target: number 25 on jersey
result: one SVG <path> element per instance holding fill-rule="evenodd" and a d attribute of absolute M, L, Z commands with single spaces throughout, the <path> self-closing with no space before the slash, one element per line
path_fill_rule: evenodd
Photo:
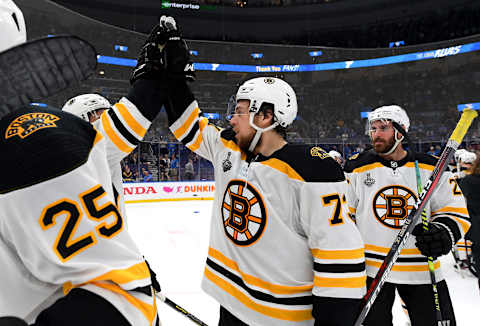
<path fill-rule="evenodd" d="M 77 254 L 97 243 L 97 235 L 104 238 L 112 238 L 122 230 L 123 222 L 121 215 L 116 206 L 110 200 L 101 206 L 96 202 L 106 194 L 105 190 L 99 185 L 79 194 L 79 202 L 66 198 L 61 199 L 50 204 L 44 208 L 40 217 L 39 222 L 43 230 L 47 230 L 56 225 L 56 220 L 58 216 L 67 215 L 66 219 L 57 236 L 54 244 L 53 249 L 61 261 L 65 262 Z M 74 238 L 74 234 L 81 221 L 83 213 L 90 219 L 99 223 L 93 230 Z M 114 216 L 114 221 L 108 225 L 105 219 L 110 216 Z"/>

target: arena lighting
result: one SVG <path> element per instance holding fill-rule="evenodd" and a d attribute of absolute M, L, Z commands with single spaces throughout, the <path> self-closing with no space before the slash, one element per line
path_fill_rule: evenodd
<path fill-rule="evenodd" d="M 29 104 L 32 106 L 44 107 L 48 107 L 48 105 L 44 103 L 41 103 L 33 102 Z"/>
<path fill-rule="evenodd" d="M 370 111 L 362 111 L 364 112 L 360 112 L 360 115 L 362 119 L 364 118 L 368 118 L 368 113 L 369 115 Z"/>
<path fill-rule="evenodd" d="M 476 110 L 480 110 L 480 103 L 478 102 L 474 103 L 460 104 L 457 105 L 457 110 L 461 112 L 466 108 L 468 108 Z"/>
<path fill-rule="evenodd" d="M 194 50 L 191 50 L 189 51 L 191 55 L 196 56 L 198 56 L 198 51 Z"/>
<path fill-rule="evenodd" d="M 114 47 L 115 51 L 127 52 L 128 50 L 128 46 L 120 45 L 115 45 Z"/>
<path fill-rule="evenodd" d="M 399 55 L 369 59 L 312 64 L 282 65 L 238 65 L 214 63 L 194 63 L 194 69 L 198 71 L 213 71 L 236 72 L 249 72 L 254 73 L 259 72 L 263 73 L 270 72 L 282 73 L 283 72 L 300 72 L 323 71 L 360 68 L 386 65 L 400 63 L 432 59 L 436 59 L 480 50 L 480 42 L 476 42 L 466 44 L 420 52 L 410 53 Z M 112 64 L 131 67 L 135 67 L 137 60 L 120 58 L 98 55 L 97 58 L 98 63 Z"/>
<path fill-rule="evenodd" d="M 402 39 L 401 41 L 390 42 L 389 44 L 389 48 L 398 47 L 402 45 L 405 45 L 405 43 Z"/>
<path fill-rule="evenodd" d="M 324 53 L 320 50 L 316 50 L 318 51 L 313 51 L 309 52 L 309 56 L 314 57 L 320 56 Z"/>
<path fill-rule="evenodd" d="M 259 59 L 263 57 L 263 53 L 251 53 L 250 55 L 255 59 Z"/>
<path fill-rule="evenodd" d="M 218 113 L 203 113 L 203 116 L 209 119 L 215 119 L 219 120 L 220 118 L 220 114 Z"/>

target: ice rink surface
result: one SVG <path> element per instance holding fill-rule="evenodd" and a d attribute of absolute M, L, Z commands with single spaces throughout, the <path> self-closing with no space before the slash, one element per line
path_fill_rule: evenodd
<path fill-rule="evenodd" d="M 138 204 L 127 204 L 127 221 L 129 230 L 140 249 L 156 273 L 164 294 L 178 304 L 210 326 L 218 325 L 218 304 L 201 290 L 200 286 L 208 247 L 209 229 L 213 200 L 205 200 L 191 201 L 165 202 Z M 463 277 L 453 269 L 454 259 L 449 255 L 443 258 L 441 262 L 444 275 L 447 281 L 454 306 L 458 326 L 471 326 L 480 325 L 478 312 L 480 308 L 480 293 L 475 278 L 466 273 Z M 163 303 L 159 303 L 159 309 L 163 326 L 191 326 L 195 324 L 173 309 Z M 394 326 L 407 326 L 407 318 L 403 312 L 397 299 L 394 310 Z"/>

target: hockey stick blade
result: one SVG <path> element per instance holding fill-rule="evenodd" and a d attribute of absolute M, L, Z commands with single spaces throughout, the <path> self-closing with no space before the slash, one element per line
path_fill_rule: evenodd
<path fill-rule="evenodd" d="M 168 298 L 166 297 L 161 293 L 155 293 L 156 297 L 169 306 L 178 312 L 182 314 L 196 324 L 202 326 L 208 326 L 207 324 L 202 321 L 192 314 L 187 311 L 183 308 Z"/>
<path fill-rule="evenodd" d="M 95 72 L 97 63 L 96 50 L 91 44 L 78 37 L 65 35 L 39 39 L 16 46 L 0 54 L 0 118 L 12 111 L 33 102 L 55 94 L 87 78 Z"/>
<path fill-rule="evenodd" d="M 408 239 L 416 223 L 437 185 L 443 172 L 446 168 L 449 160 L 462 141 L 471 124 L 478 114 L 477 112 L 471 109 L 465 109 L 455 129 L 449 139 L 428 180 L 424 186 L 423 190 L 408 217 L 406 218 L 402 227 L 394 241 L 391 248 L 379 269 L 375 277 L 362 302 L 360 312 L 353 326 L 361 326 L 387 278 L 401 251 Z"/>

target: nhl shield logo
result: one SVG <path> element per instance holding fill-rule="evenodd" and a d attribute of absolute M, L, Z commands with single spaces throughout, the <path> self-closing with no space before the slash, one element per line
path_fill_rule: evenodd
<path fill-rule="evenodd" d="M 230 160 L 231 152 L 228 152 L 227 157 L 224 161 L 223 159 L 222 166 L 224 172 L 225 172 L 229 171 L 232 167 L 232 162 Z"/>
<path fill-rule="evenodd" d="M 374 183 L 375 185 L 376 180 L 372 178 L 370 173 L 367 173 L 366 179 L 364 180 L 364 184 L 369 187 L 373 185 Z"/>

